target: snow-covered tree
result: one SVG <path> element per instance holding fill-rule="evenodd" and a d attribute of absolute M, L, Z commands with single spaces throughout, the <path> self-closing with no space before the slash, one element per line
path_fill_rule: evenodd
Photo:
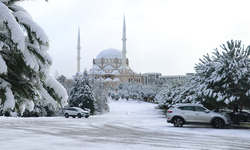
<path fill-rule="evenodd" d="M 94 98 L 89 81 L 89 80 L 86 69 L 83 74 L 83 76 L 78 74 L 78 72 L 74 78 L 74 84 L 72 89 L 70 93 L 68 101 L 69 101 L 69 105 L 72 107 L 79 107 L 83 109 L 87 109 L 86 108 L 91 110 L 91 114 L 92 113 L 95 111 L 94 102 Z"/>
<path fill-rule="evenodd" d="M 205 56 L 200 61 L 195 67 L 196 73 L 192 85 L 193 94 L 187 97 L 187 99 L 194 99 L 201 102 L 207 101 L 215 103 L 218 105 L 218 102 L 230 105 L 234 113 L 238 111 L 238 107 L 240 112 L 244 106 L 249 105 L 250 87 L 249 89 L 250 81 L 250 57 L 249 59 L 250 52 L 250 48 L 248 45 L 247 47 L 241 46 L 241 41 L 233 41 L 227 42 L 227 46 L 224 44 L 219 47 L 223 48 L 221 54 L 217 48 L 214 50 L 212 58 L 208 54 Z"/>
<path fill-rule="evenodd" d="M 186 88 L 188 81 L 187 79 L 173 79 L 175 80 L 171 80 L 164 85 L 159 92 L 155 97 L 155 98 L 159 103 L 160 106 L 166 108 L 168 108 L 177 103 L 182 103 L 185 96 L 184 92 L 186 89 Z"/>
<path fill-rule="evenodd" d="M 52 104 L 54 108 L 58 106 L 62 107 L 67 104 L 67 94 L 65 90 L 53 77 L 49 75 L 50 67 L 52 63 L 52 59 L 48 53 L 49 45 L 49 41 L 48 37 L 42 28 L 35 22 L 27 11 L 17 3 L 23 0 L 0 0 L 0 103 L 5 111 L 14 109 L 22 113 L 26 107 L 28 103 L 38 103 L 44 100 L 44 104 Z"/>
<path fill-rule="evenodd" d="M 69 95 L 71 90 L 73 86 L 73 80 L 72 79 L 68 79 L 66 76 L 62 75 L 59 76 L 58 74 L 58 77 L 56 79 L 66 90 L 68 95 Z"/>
<path fill-rule="evenodd" d="M 155 98 L 155 97 L 159 91 L 160 91 L 161 87 L 159 87 L 156 85 L 143 85 L 140 93 L 141 96 L 144 101 L 157 102 Z"/>
<path fill-rule="evenodd" d="M 97 112 L 101 114 L 108 112 L 109 112 L 108 99 L 108 92 L 103 82 L 104 82 L 104 81 L 101 77 L 96 80 L 92 80 L 92 85 L 91 83 L 93 94 L 94 94 L 96 111 Z"/>
<path fill-rule="evenodd" d="M 117 84 L 116 89 L 117 93 L 119 94 L 121 98 L 126 98 L 128 100 L 129 98 L 134 100 L 138 100 L 153 101 L 151 102 L 155 101 L 155 96 L 159 91 L 160 87 L 158 87 L 155 85 L 143 85 L 136 83 L 133 81 L 129 83 L 125 82 Z M 116 95 L 114 94 L 113 94 L 114 96 Z M 111 95 L 112 97 L 112 94 Z"/>

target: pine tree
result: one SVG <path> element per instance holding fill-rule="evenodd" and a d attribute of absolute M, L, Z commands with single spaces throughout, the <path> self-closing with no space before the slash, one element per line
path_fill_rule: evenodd
<path fill-rule="evenodd" d="M 171 80 L 164 85 L 159 92 L 155 97 L 158 102 L 160 103 L 161 107 L 169 108 L 173 105 L 177 103 L 182 103 L 185 98 L 184 99 L 185 95 L 183 92 L 187 89 L 186 88 L 188 81 L 187 79 L 173 79 L 175 80 Z"/>
<path fill-rule="evenodd" d="M 44 99 L 46 104 L 52 104 L 54 108 L 59 106 L 62 107 L 66 105 L 67 95 L 64 88 L 52 77 L 49 74 L 49 69 L 52 63 L 51 58 L 48 53 L 49 44 L 49 40 L 43 29 L 36 23 L 33 20 L 29 13 L 23 8 L 16 3 L 22 0 L 5 0 L 0 2 L 0 103 L 3 107 L 4 111 L 9 111 L 15 109 L 19 112 L 22 113 L 26 104 L 31 102 L 38 103 Z"/>
<path fill-rule="evenodd" d="M 92 89 L 94 96 L 95 100 L 94 104 L 95 102 L 96 112 L 97 112 L 101 114 L 108 112 L 109 112 L 108 99 L 108 93 L 107 89 L 106 89 L 102 79 L 100 76 L 98 79 L 94 80 L 94 79 L 93 77 L 92 84 Z M 110 94 L 111 96 L 111 93 Z"/>
<path fill-rule="evenodd" d="M 81 76 L 78 74 L 77 73 L 74 79 L 74 84 L 72 89 L 70 93 L 69 99 L 68 99 L 70 107 L 79 107 L 83 109 L 90 109 L 92 114 L 93 114 L 95 110 L 94 103 L 94 98 L 93 94 L 91 90 L 91 86 L 90 86 L 88 77 L 87 72 L 85 69 L 83 76 Z"/>
<path fill-rule="evenodd" d="M 250 83 L 250 57 L 249 59 L 250 51 L 250 45 L 245 50 L 244 46 L 241 46 L 241 41 L 233 41 L 227 42 L 227 46 L 224 44 L 219 47 L 223 48 L 221 54 L 216 47 L 212 57 L 208 55 L 204 56 L 204 58 L 200 59 L 200 63 L 196 64 L 195 68 L 196 72 L 193 81 L 193 95 L 189 96 L 188 99 L 195 99 L 199 101 L 213 103 L 223 105 L 230 105 L 234 113 L 242 110 L 243 106 L 249 105 L 249 101 L 250 89 L 249 87 Z M 239 120 L 234 119 L 235 123 L 239 125 Z"/>

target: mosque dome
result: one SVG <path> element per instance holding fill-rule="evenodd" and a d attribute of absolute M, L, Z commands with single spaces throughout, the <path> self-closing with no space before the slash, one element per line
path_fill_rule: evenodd
<path fill-rule="evenodd" d="M 114 59 L 115 58 L 122 59 L 122 52 L 121 51 L 116 49 L 110 48 L 111 49 L 106 49 L 102 51 L 97 55 L 96 59 L 102 59 L 100 58 L 107 59 Z"/>

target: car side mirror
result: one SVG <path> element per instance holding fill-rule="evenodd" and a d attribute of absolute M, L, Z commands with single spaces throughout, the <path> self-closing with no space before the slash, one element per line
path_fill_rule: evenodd
<path fill-rule="evenodd" d="M 210 113 L 210 110 L 205 110 L 205 113 Z"/>

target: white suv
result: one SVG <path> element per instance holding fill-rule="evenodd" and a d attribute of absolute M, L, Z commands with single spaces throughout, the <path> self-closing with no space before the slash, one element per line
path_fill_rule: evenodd
<path fill-rule="evenodd" d="M 199 104 L 194 104 L 188 103 L 186 104 L 177 104 L 168 109 L 167 114 L 167 122 L 169 123 L 173 123 L 175 127 L 182 127 L 184 123 L 185 124 L 210 124 L 216 128 L 221 128 L 225 125 L 229 125 L 230 124 L 230 120 L 225 116 L 221 114 L 213 112 L 204 107 L 203 105 Z"/>
<path fill-rule="evenodd" d="M 72 116 L 74 118 L 77 116 L 79 118 L 83 117 L 88 118 L 90 114 L 89 111 L 86 111 L 78 107 L 69 107 L 68 109 L 67 107 L 64 113 L 65 118 L 69 118 L 67 117 Z"/>

